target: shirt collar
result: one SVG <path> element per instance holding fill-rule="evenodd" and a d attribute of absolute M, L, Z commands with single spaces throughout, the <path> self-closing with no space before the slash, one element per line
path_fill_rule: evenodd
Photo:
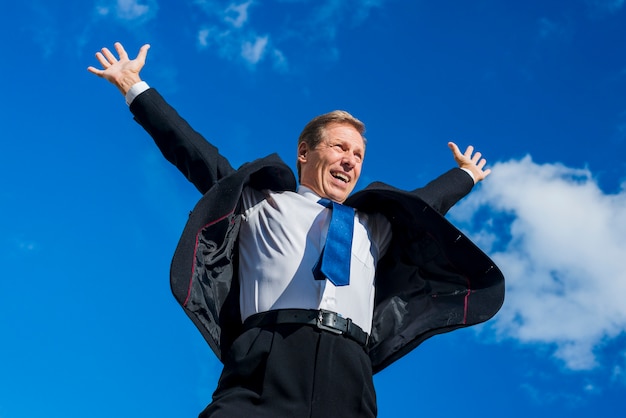
<path fill-rule="evenodd" d="M 322 198 L 309 188 L 305 186 L 301 185 L 299 185 L 296 192 L 309 200 L 317 202 Z"/>

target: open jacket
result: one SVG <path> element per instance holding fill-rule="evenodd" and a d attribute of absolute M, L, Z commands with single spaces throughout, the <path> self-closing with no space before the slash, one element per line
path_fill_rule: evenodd
<path fill-rule="evenodd" d="M 377 182 L 350 196 L 345 203 L 360 211 L 382 213 L 391 223 L 393 237 L 387 252 L 377 265 L 375 281 L 376 292 L 372 331 L 368 347 L 374 373 L 378 372 L 410 351 L 430 336 L 486 321 L 500 309 L 504 298 L 504 278 L 495 264 L 463 234 L 443 217 L 447 210 L 474 187 L 470 175 L 455 167 L 419 190 L 405 191 Z M 297 184 L 292 171 L 276 154 L 248 163 L 235 170 L 216 148 L 190 127 L 164 100 L 155 89 L 149 89 L 137 97 L 129 106 L 136 120 L 152 137 L 167 160 L 174 164 L 203 195 L 191 213 L 175 252 L 171 266 L 170 279 L 173 294 L 219 358 L 240 333 L 241 321 L 239 306 L 238 258 L 238 234 L 240 223 L 240 198 L 244 187 L 277 191 L 296 191 Z"/>

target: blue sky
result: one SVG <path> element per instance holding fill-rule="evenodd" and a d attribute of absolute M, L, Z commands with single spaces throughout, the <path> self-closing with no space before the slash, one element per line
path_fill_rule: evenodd
<path fill-rule="evenodd" d="M 454 165 L 446 142 L 476 145 L 486 156 L 494 173 L 449 213 L 449 217 L 498 263 L 507 278 L 507 297 L 501 312 L 485 325 L 435 337 L 375 377 L 381 417 L 555 417 L 622 416 L 626 411 L 626 268 L 626 6 L 624 0 L 477 1 L 323 0 L 226 1 L 196 0 L 89 0 L 84 2 L 27 0 L 6 3 L 0 21 L 3 42 L 0 174 L 0 418 L 61 417 L 195 417 L 210 400 L 221 366 L 169 292 L 169 262 L 188 213 L 200 196 L 160 155 L 147 134 L 134 122 L 118 90 L 86 71 L 98 49 L 120 40 L 133 56 L 144 42 L 152 44 L 142 78 L 160 91 L 196 129 L 216 144 L 235 166 L 275 151 L 295 167 L 295 144 L 301 128 L 312 116 L 335 109 L 346 109 L 367 123 L 368 150 L 359 188 L 376 179 L 404 188 L 418 187 Z"/>

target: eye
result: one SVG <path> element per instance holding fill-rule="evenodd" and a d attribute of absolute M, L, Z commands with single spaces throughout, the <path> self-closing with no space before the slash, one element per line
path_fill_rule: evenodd
<path fill-rule="evenodd" d="M 338 143 L 336 144 L 332 144 L 330 148 L 337 152 L 343 152 L 345 151 L 342 145 Z"/>

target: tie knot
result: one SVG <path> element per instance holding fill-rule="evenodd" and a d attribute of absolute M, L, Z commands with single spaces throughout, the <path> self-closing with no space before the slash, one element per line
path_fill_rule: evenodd
<path fill-rule="evenodd" d="M 318 200 L 317 203 L 327 208 L 332 208 L 333 203 L 330 199 L 324 198 L 322 198 Z"/>
<path fill-rule="evenodd" d="M 322 198 L 317 201 L 317 203 L 329 209 L 337 209 L 345 213 L 355 212 L 353 208 L 331 200 L 327 198 Z"/>

